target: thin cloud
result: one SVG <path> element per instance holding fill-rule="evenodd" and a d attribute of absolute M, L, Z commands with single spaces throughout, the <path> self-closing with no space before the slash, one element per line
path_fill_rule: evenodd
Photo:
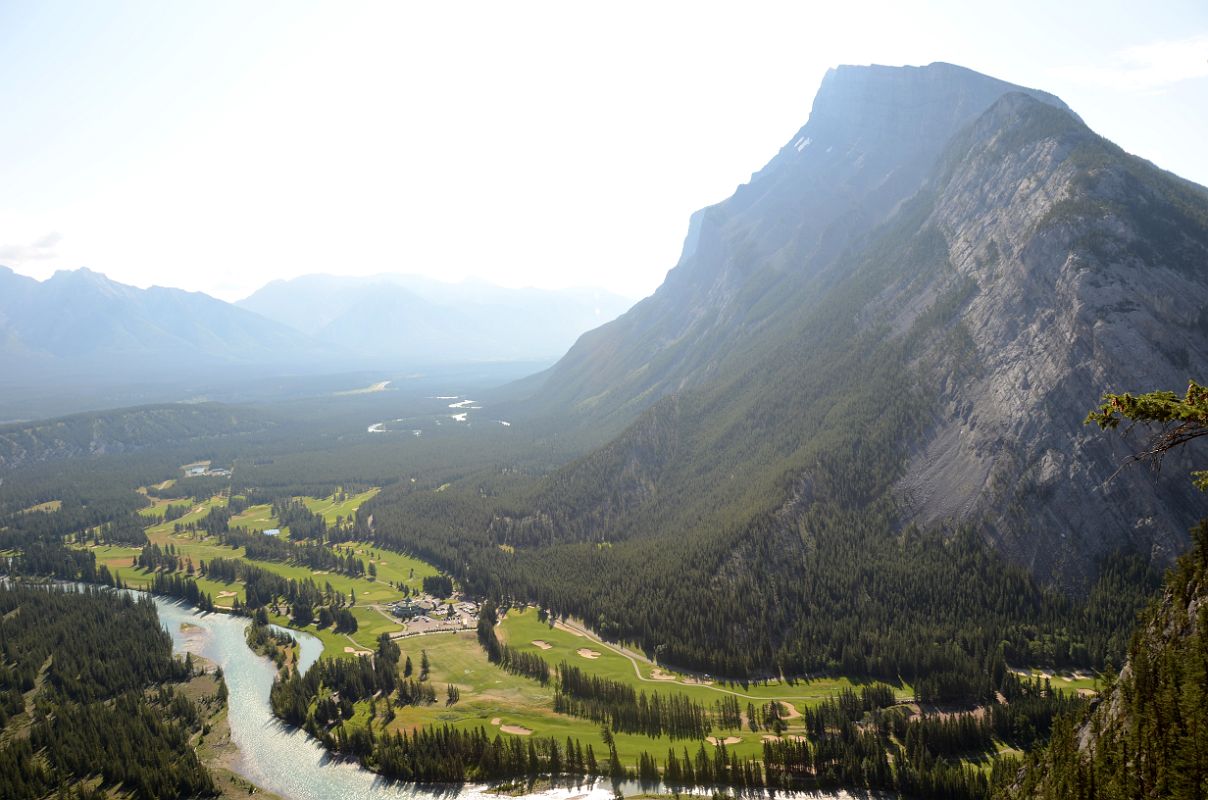
<path fill-rule="evenodd" d="M 57 254 L 54 248 L 62 239 L 61 234 L 56 231 L 52 231 L 29 244 L 16 244 L 0 245 L 0 262 L 6 262 L 19 264 L 31 261 L 44 260 L 56 258 Z"/>
<path fill-rule="evenodd" d="M 1208 34 L 1198 34 L 1183 39 L 1160 41 L 1127 47 L 1113 54 L 1109 62 L 1095 65 L 1078 65 L 1055 69 L 1058 75 L 1075 82 L 1128 91 L 1158 91 L 1183 81 L 1208 77 Z"/>
<path fill-rule="evenodd" d="M 52 231 L 34 242 L 32 246 L 37 249 L 42 250 L 48 250 L 54 248 L 63 238 L 61 234 L 56 231 Z"/>

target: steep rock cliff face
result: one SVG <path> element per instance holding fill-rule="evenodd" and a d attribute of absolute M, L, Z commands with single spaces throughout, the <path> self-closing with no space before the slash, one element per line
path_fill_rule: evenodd
<path fill-rule="evenodd" d="M 908 519 L 928 526 L 951 520 L 980 522 L 1004 551 L 1046 577 L 1067 581 L 1088 575 L 1096 553 L 1134 547 L 1167 562 L 1183 547 L 1186 529 L 1204 504 L 1175 468 L 1170 479 L 1139 469 L 1116 471 L 1128 453 L 1128 444 L 1081 424 L 1086 411 L 1103 392 L 1182 387 L 1208 365 L 1208 342 L 1200 323 L 1208 293 L 1208 229 L 1204 198 L 1197 190 L 1112 146 L 1067 114 L 1020 95 L 1008 95 L 987 112 L 954 147 L 931 219 L 947 242 L 951 269 L 928 286 L 931 295 L 962 291 L 961 308 L 955 322 L 968 366 L 955 369 L 939 341 L 919 365 L 938 393 L 931 429 L 912 446 L 912 456 L 899 488 Z M 912 305 L 894 296 L 886 302 L 910 312 Z"/>

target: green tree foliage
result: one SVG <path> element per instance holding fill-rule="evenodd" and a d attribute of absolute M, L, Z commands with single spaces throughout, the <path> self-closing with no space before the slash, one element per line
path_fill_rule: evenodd
<path fill-rule="evenodd" d="M 191 736 L 201 728 L 197 710 L 173 685 L 189 677 L 190 667 L 172 656 L 170 635 L 162 629 L 151 599 L 135 600 L 123 594 L 96 590 L 78 592 L 0 583 L 0 798 L 41 798 L 79 786 L 99 775 L 102 788 L 121 787 L 121 793 L 142 800 L 215 795 L 214 784 L 190 745 Z M 27 725 L 27 736 L 17 732 L 21 724 Z"/>
<path fill-rule="evenodd" d="M 1090 412 L 1086 421 L 1098 425 L 1104 429 L 1116 429 L 1123 420 L 1159 426 L 1158 430 L 1148 443 L 1145 449 L 1133 456 L 1133 461 L 1145 461 L 1158 467 L 1167 452 L 1208 434 L 1208 389 L 1192 380 L 1182 398 L 1170 391 L 1156 391 L 1134 396 L 1130 394 L 1105 394 L 1098 408 Z M 1195 485 L 1202 490 L 1208 490 L 1208 471 L 1197 471 L 1192 473 Z"/>
<path fill-rule="evenodd" d="M 1203 798 L 1208 779 L 1208 703 L 1208 524 L 1202 522 L 1193 532 L 1193 549 L 1179 559 L 1168 577 L 1162 597 L 1147 612 L 1129 650 L 1127 664 L 1102 703 L 1088 719 L 1070 714 L 1055 725 L 1049 747 L 1029 755 L 1023 781 L 1009 792 L 1010 797 L 1038 800 L 1132 798 Z"/>

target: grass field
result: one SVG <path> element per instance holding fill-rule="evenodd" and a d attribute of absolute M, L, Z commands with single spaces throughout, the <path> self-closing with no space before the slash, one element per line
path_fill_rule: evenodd
<path fill-rule="evenodd" d="M 193 501 L 188 498 L 180 499 L 152 498 L 152 505 L 138 510 L 138 514 L 144 517 L 158 517 L 165 513 L 166 507 L 172 505 L 193 505 Z"/>
<path fill-rule="evenodd" d="M 421 649 L 427 650 L 432 666 L 430 679 L 438 695 L 437 705 L 401 708 L 387 730 L 408 729 L 431 724 L 445 724 L 464 729 L 484 728 L 489 732 L 511 726 L 525 729 L 535 736 L 572 737 L 593 745 L 598 754 L 604 751 L 599 724 L 553 712 L 553 688 L 507 672 L 490 663 L 472 631 L 407 638 L 398 643 L 418 668 Z M 791 704 L 796 710 L 818 703 L 846 687 L 858 688 L 859 684 L 844 678 L 742 685 L 692 683 L 692 676 L 668 673 L 636 657 L 614 650 L 593 637 L 541 622 L 534 610 L 510 611 L 498 628 L 501 638 L 518 649 L 540 653 L 552 666 L 564 659 L 591 673 L 630 684 L 640 691 L 687 695 L 708 707 L 726 694 L 735 694 L 744 708 L 748 701 L 758 706 L 773 699 Z M 695 754 L 703 741 L 657 738 L 619 733 L 616 738 L 621 758 L 631 765 L 643 750 L 663 759 L 669 746 Z M 759 756 L 766 731 L 714 731 L 740 740 L 728 748 L 743 756 Z M 450 682 L 460 690 L 460 702 L 446 707 L 445 690 Z M 354 720 L 363 723 L 368 719 L 367 704 L 362 703 Z M 577 653 L 584 648 L 600 654 L 597 658 L 586 658 Z M 796 733 L 801 721 L 790 720 L 787 736 Z M 897 688 L 903 699 L 912 696 L 912 690 L 906 685 Z M 534 645 L 533 640 L 549 645 L 548 649 Z M 654 679 L 656 672 L 673 680 Z"/>
<path fill-rule="evenodd" d="M 361 505 L 376 495 L 381 489 L 373 488 L 361 493 L 347 496 L 343 502 L 337 502 L 338 493 L 329 498 L 321 499 L 307 497 L 302 499 L 307 508 L 313 513 L 320 514 L 329 525 L 335 524 L 340 517 L 346 520 L 353 518 Z"/>
<path fill-rule="evenodd" d="M 553 666 L 562 660 L 605 677 L 627 683 L 640 690 L 681 693 L 709 706 L 725 694 L 735 695 L 742 702 L 766 703 L 773 699 L 790 703 L 797 707 L 814 705 L 847 688 L 859 690 L 861 683 L 847 678 L 821 678 L 788 682 L 776 680 L 743 684 L 711 682 L 704 678 L 670 672 L 647 661 L 641 656 L 602 642 L 592 635 L 560 625 L 552 626 L 539 620 L 536 611 L 510 611 L 500 624 L 500 638 L 517 649 L 538 654 Z M 899 700 L 913 698 L 913 689 L 904 682 L 894 687 Z M 599 654 L 597 658 L 585 658 L 576 652 L 583 647 Z M 534 640 L 550 645 L 549 650 L 539 647 Z"/>
<path fill-rule="evenodd" d="M 272 506 L 268 504 L 250 506 L 239 514 L 232 516 L 229 525 L 233 527 L 242 527 L 252 531 L 261 531 L 278 527 L 272 512 Z M 282 535 L 288 535 L 288 528 L 282 529 Z"/>
<path fill-rule="evenodd" d="M 1096 675 L 1083 672 L 1076 672 L 1064 671 L 1056 672 L 1051 670 L 1031 669 L 1014 669 L 1013 671 L 1020 675 L 1043 679 L 1048 677 L 1053 688 L 1060 690 L 1085 692 L 1090 691 L 1098 691 L 1100 681 Z"/>
<path fill-rule="evenodd" d="M 62 507 L 62 502 L 56 499 L 37 504 L 24 509 L 20 512 L 27 514 L 29 513 L 44 512 L 48 513 L 57 511 Z"/>
<path fill-rule="evenodd" d="M 288 579 L 300 580 L 311 579 L 322 589 L 329 582 L 333 589 L 351 598 L 355 592 L 356 603 L 352 611 L 358 622 L 358 631 L 350 636 L 308 626 L 304 630 L 319 637 L 325 644 L 325 657 L 346 657 L 345 648 L 371 649 L 380 633 L 396 633 L 402 630 L 401 623 L 378 608 L 403 598 L 402 586 L 419 592 L 424 577 L 439 574 L 433 566 L 407 555 L 379 549 L 366 542 L 343 542 L 338 547 L 350 549 L 367 563 L 372 562 L 377 571 L 377 579 L 357 578 L 337 573 L 316 572 L 299 565 L 247 559 L 244 548 L 230 548 L 200 531 L 175 533 L 176 526 L 199 521 L 214 507 L 220 507 L 227 501 L 217 494 L 202 503 L 195 503 L 182 518 L 149 526 L 146 530 L 149 540 L 161 547 L 173 546 L 178 555 L 199 569 L 202 562 L 217 558 L 239 558 Z M 152 575 L 134 567 L 133 561 L 140 551 L 139 547 L 99 546 L 91 548 L 99 561 L 130 587 L 145 588 L 151 584 Z M 347 518 L 378 491 L 372 489 L 337 502 L 335 496 L 326 499 L 302 498 L 307 506 L 333 523 L 340 517 Z M 232 518 L 230 524 L 258 531 L 278 526 L 269 504 L 251 506 Z M 242 582 L 222 583 L 197 576 L 199 587 L 212 595 L 218 606 L 231 606 L 235 595 L 244 600 Z M 162 514 L 162 507 L 174 501 L 155 501 L 153 506 L 142 511 L 147 517 Z M 289 626 L 287 617 L 277 617 L 272 621 Z"/>
<path fill-rule="evenodd" d="M 399 641 L 405 657 L 410 656 L 418 671 L 421 649 L 426 649 L 431 663 L 430 680 L 437 692 L 438 703 L 428 706 L 399 708 L 397 717 L 387 730 L 410 729 L 431 724 L 446 724 L 461 729 L 484 728 L 488 733 L 503 732 L 504 725 L 528 729 L 533 736 L 553 736 L 563 743 L 568 736 L 577 739 L 584 745 L 592 744 L 598 757 L 606 752 L 599 725 L 588 720 L 558 714 L 553 711 L 553 689 L 526 678 L 513 675 L 488 662 L 473 632 L 459 632 L 417 637 Z M 618 751 L 623 761 L 632 765 L 643 750 L 664 759 L 668 746 L 674 746 L 679 751 L 686 747 L 693 755 L 702 744 L 699 740 L 670 740 L 665 737 L 653 738 L 640 735 L 616 734 Z M 726 735 L 741 735 L 741 742 L 728 748 L 742 755 L 755 756 L 762 752 L 762 735 L 745 730 L 741 733 L 727 731 Z M 445 706 L 446 686 L 451 683 L 458 687 L 462 698 L 454 706 Z M 363 702 L 358 709 L 358 719 L 368 719 Z"/>

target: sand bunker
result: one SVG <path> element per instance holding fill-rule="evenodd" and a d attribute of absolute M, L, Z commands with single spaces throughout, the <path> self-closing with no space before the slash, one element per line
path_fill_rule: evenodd
<path fill-rule="evenodd" d="M 531 730 L 521 726 L 511 725 L 502 725 L 501 730 L 502 732 L 515 735 L 525 736 L 533 734 Z"/>
<path fill-rule="evenodd" d="M 601 654 L 597 651 L 587 648 L 581 648 L 576 651 L 579 656 L 592 660 L 598 659 Z"/>
<path fill-rule="evenodd" d="M 238 594 L 234 591 L 220 591 L 218 594 L 218 598 L 223 599 L 221 598 L 234 597 Z"/>
<path fill-rule="evenodd" d="M 652 670 L 651 677 L 652 680 L 661 681 L 676 681 L 684 684 L 695 685 L 711 685 L 713 681 L 687 676 L 683 676 L 667 672 L 660 668 L 656 667 Z"/>
<path fill-rule="evenodd" d="M 739 737 L 730 736 L 720 740 L 718 737 L 709 736 L 711 737 L 706 737 L 706 741 L 716 746 L 723 745 L 732 745 L 742 742 Z"/>
<path fill-rule="evenodd" d="M 547 650 L 552 649 L 553 645 L 545 641 L 541 640 L 534 640 L 530 643 L 543 650 Z"/>
<path fill-rule="evenodd" d="M 490 721 L 490 725 L 497 726 L 501 725 L 502 721 L 500 717 L 495 717 Z"/>
<path fill-rule="evenodd" d="M 798 735 L 791 735 L 779 737 L 772 735 L 766 735 L 761 738 L 766 742 L 773 742 L 783 740 L 787 740 L 799 742 L 808 741 L 806 737 Z"/>
<path fill-rule="evenodd" d="M 349 646 L 344 647 L 344 651 L 346 654 L 367 655 L 371 655 L 372 651 L 364 649 L 360 649 Z"/>

